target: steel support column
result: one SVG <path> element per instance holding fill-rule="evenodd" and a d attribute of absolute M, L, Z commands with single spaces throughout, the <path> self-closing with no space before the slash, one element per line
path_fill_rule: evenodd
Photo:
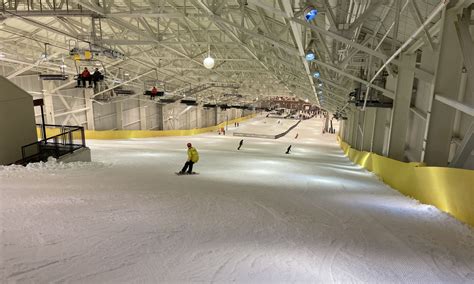
<path fill-rule="evenodd" d="M 474 150 L 474 122 L 471 122 L 471 124 L 465 136 L 461 142 L 461 144 L 449 166 L 452 167 L 463 168 L 469 157 Z"/>
<path fill-rule="evenodd" d="M 441 33 L 441 40 L 439 52 L 439 56 L 432 101 L 431 109 L 428 113 L 429 119 L 427 120 L 428 126 L 427 130 L 425 151 L 423 156 L 424 160 L 428 165 L 437 166 L 447 166 L 448 162 L 454 121 L 456 110 L 453 108 L 433 98 L 436 94 L 448 99 L 456 100 L 458 95 L 463 63 L 462 51 L 457 36 L 455 25 L 457 18 L 456 12 L 446 11 L 444 26 Z"/>
<path fill-rule="evenodd" d="M 55 118 L 55 114 L 52 94 L 50 90 L 51 90 L 53 86 L 53 82 L 43 82 L 43 91 L 44 109 L 46 121 L 47 124 L 56 124 Z"/>
<path fill-rule="evenodd" d="M 366 108 L 364 115 L 363 133 L 362 140 L 362 150 L 365 151 L 372 152 L 375 126 L 376 114 L 376 109 L 374 108 Z"/>
<path fill-rule="evenodd" d="M 148 104 L 143 101 L 144 100 L 139 100 L 139 111 L 140 125 L 140 129 L 143 130 L 147 130 L 147 116 Z"/>
<path fill-rule="evenodd" d="M 405 145 L 410 113 L 410 105 L 412 93 L 415 74 L 410 68 L 405 68 L 404 66 L 415 66 L 416 60 L 416 55 L 410 55 L 404 54 L 401 59 L 404 63 L 403 66 L 399 68 L 399 72 L 397 80 L 396 92 L 392 111 L 389 146 L 389 150 L 388 157 L 398 160 L 403 161 L 405 156 Z"/>
<path fill-rule="evenodd" d="M 384 153 L 384 148 L 387 124 L 389 115 L 391 110 L 387 108 L 377 108 L 376 111 L 376 115 L 374 128 L 374 132 L 372 146 L 372 152 L 377 153 L 375 154 L 383 155 Z"/>
<path fill-rule="evenodd" d="M 351 146 L 354 148 L 358 148 L 358 144 L 357 143 L 360 137 L 361 137 L 359 121 L 360 119 L 360 112 L 358 109 L 354 109 L 353 114 L 353 120 L 352 133 L 352 137 Z"/>
<path fill-rule="evenodd" d="M 84 89 L 84 96 L 86 109 L 87 129 L 90 130 L 95 130 L 94 114 L 93 107 L 93 103 L 92 99 L 91 99 L 94 93 L 93 89 Z"/>
<path fill-rule="evenodd" d="M 123 121 L 122 117 L 123 113 L 123 103 L 121 102 L 117 102 L 116 105 L 116 129 L 118 130 L 122 130 L 123 128 Z"/>

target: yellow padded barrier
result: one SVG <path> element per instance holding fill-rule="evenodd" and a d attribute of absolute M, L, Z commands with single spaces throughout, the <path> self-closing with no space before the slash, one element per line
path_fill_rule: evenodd
<path fill-rule="evenodd" d="M 341 148 L 351 161 L 358 164 L 377 175 L 387 184 L 403 194 L 414 198 L 425 204 L 430 204 L 466 223 L 474 227 L 474 171 L 470 170 L 440 167 L 427 167 L 420 163 L 406 163 L 395 160 L 372 153 L 356 150 L 352 148 L 338 137 Z"/>
<path fill-rule="evenodd" d="M 209 132 L 216 131 L 221 128 L 225 126 L 227 122 L 230 125 L 234 124 L 236 122 L 241 122 L 255 117 L 256 113 L 248 116 L 238 118 L 221 123 L 215 126 L 210 127 L 186 130 L 159 130 L 155 131 L 151 130 L 109 130 L 103 131 L 85 130 L 86 139 L 98 139 L 105 140 L 118 139 L 141 138 L 147 138 L 169 136 L 190 136 Z M 56 128 L 47 128 L 47 137 L 49 137 L 60 134 L 60 130 Z M 37 128 L 38 137 L 42 137 L 41 134 L 41 129 Z"/>

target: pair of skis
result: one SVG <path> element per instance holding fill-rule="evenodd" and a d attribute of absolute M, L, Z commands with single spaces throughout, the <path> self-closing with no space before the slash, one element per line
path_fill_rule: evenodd
<path fill-rule="evenodd" d="M 198 175 L 200 174 L 196 172 L 188 173 L 175 172 L 176 175 Z"/>

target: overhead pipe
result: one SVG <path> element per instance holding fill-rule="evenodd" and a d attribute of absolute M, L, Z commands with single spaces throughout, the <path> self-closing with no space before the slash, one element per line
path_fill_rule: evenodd
<path fill-rule="evenodd" d="M 366 85 L 369 87 L 378 76 L 385 68 L 392 61 L 413 41 L 420 32 L 424 30 L 427 25 L 435 18 L 442 9 L 444 9 L 449 2 L 449 0 L 442 0 L 440 3 L 434 10 L 431 14 L 425 21 L 408 39 L 382 66 L 380 68 L 369 82 L 370 83 Z M 367 98 L 368 94 L 367 90 L 364 101 L 364 105 L 361 111 L 365 111 Z"/>

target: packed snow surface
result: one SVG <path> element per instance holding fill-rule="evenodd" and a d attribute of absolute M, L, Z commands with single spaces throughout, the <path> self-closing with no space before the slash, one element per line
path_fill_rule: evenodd
<path fill-rule="evenodd" d="M 262 135 L 275 136 L 283 133 L 287 131 L 291 127 L 298 123 L 298 120 L 292 119 L 270 118 L 264 117 L 258 117 L 247 123 L 243 124 L 235 129 L 234 132 L 245 135 Z"/>
<path fill-rule="evenodd" d="M 175 137 L 113 141 L 88 141 L 93 153 L 93 163 L 59 164 L 53 161 L 26 167 L 0 167 L 1 220 L 0 283 L 131 283 L 198 282 L 282 283 L 296 282 L 337 283 L 474 283 L 474 231 L 453 218 L 431 206 L 423 205 L 400 194 L 382 183 L 372 174 L 351 163 L 338 147 L 333 134 L 321 134 L 321 119 L 313 119 L 303 122 L 286 136 L 278 140 L 245 138 L 241 151 L 236 150 L 241 137 L 220 136 L 215 133 L 191 137 Z M 194 169 L 201 175 L 179 177 L 174 174 L 186 161 L 186 142 L 192 142 L 202 157 Z M 291 155 L 284 154 L 289 144 L 293 145 Z"/>

